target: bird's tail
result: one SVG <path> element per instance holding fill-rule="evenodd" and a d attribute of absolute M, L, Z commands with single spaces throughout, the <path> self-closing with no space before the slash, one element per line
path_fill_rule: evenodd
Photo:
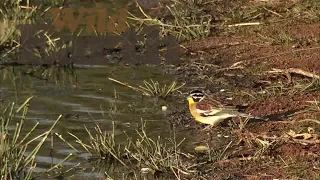
<path fill-rule="evenodd" d="M 249 118 L 256 119 L 264 120 L 268 120 L 268 118 L 258 117 L 260 116 L 255 116 L 248 114 L 239 112 L 238 111 L 237 116 Z"/>

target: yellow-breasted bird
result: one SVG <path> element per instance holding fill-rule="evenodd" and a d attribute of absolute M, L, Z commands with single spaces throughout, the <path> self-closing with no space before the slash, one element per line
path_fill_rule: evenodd
<path fill-rule="evenodd" d="M 265 119 L 258 117 L 254 116 L 244 113 L 239 112 L 236 108 L 228 106 L 223 106 L 222 104 L 210 97 L 205 95 L 202 91 L 198 90 L 194 90 L 189 93 L 189 95 L 187 98 L 189 106 L 189 110 L 191 114 L 195 119 L 197 121 L 204 124 L 208 124 L 209 126 L 204 129 L 210 128 L 216 124 L 219 123 L 228 118 L 235 117 L 243 117 L 259 119 Z"/>

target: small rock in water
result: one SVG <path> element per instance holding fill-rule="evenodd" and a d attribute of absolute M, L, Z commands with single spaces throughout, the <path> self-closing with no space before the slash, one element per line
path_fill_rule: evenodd
<path fill-rule="evenodd" d="M 264 91 L 259 91 L 258 94 L 266 94 L 266 91 L 262 90 Z"/>
<path fill-rule="evenodd" d="M 123 123 L 124 126 L 129 127 L 132 125 L 128 122 L 127 123 Z"/>
<path fill-rule="evenodd" d="M 162 111 L 166 111 L 167 110 L 167 106 L 164 105 L 161 107 Z"/>
<path fill-rule="evenodd" d="M 195 149 L 195 151 L 206 151 L 211 150 L 206 146 L 197 146 L 193 149 Z"/>
<path fill-rule="evenodd" d="M 153 171 L 151 170 L 153 169 L 147 168 L 141 168 L 141 172 L 142 174 L 146 174 Z"/>

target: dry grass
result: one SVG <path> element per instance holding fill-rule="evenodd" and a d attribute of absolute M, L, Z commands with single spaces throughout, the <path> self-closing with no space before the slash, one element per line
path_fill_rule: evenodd
<path fill-rule="evenodd" d="M 173 0 L 171 6 L 166 5 L 160 7 L 166 9 L 173 18 L 173 20 L 159 19 L 154 18 L 144 12 L 139 5 L 139 8 L 144 17 L 141 18 L 136 16 L 129 12 L 130 16 L 129 19 L 134 21 L 138 23 L 136 26 L 140 28 L 144 25 L 150 26 L 151 25 L 158 25 L 160 29 L 160 37 L 162 38 L 170 34 L 177 38 L 180 42 L 208 36 L 211 31 L 211 22 L 212 18 L 211 15 L 203 13 L 204 7 L 207 2 L 205 1 L 201 1 L 187 0 L 179 1 Z"/>
<path fill-rule="evenodd" d="M 48 138 L 56 124 L 57 124 L 61 117 L 60 115 L 52 126 L 48 130 L 41 134 L 36 135 L 35 132 L 39 123 L 37 123 L 26 132 L 26 134 L 22 134 L 22 131 L 25 131 L 25 127 L 24 123 L 28 112 L 30 100 L 34 97 L 29 97 L 21 106 L 17 107 L 15 103 L 11 103 L 7 106 L 1 108 L 0 117 L 1 122 L 0 139 L 0 154 L 1 160 L 0 167 L 1 179 L 8 179 L 8 180 L 20 178 L 25 179 L 33 179 L 33 172 L 37 165 L 36 160 L 36 156 L 42 146 Z M 13 132 L 8 130 L 9 126 L 15 126 Z M 56 165 L 48 171 L 55 169 Z M 62 162 L 57 165 L 58 167 Z"/>
<path fill-rule="evenodd" d="M 168 175 L 173 175 L 179 179 L 181 175 L 181 173 L 185 175 L 192 174 L 195 164 L 187 164 L 184 159 L 192 158 L 193 157 L 180 151 L 180 146 L 184 140 L 177 142 L 176 138 L 164 139 L 159 136 L 156 138 L 152 138 L 148 136 L 145 130 L 145 122 L 142 122 L 142 129 L 136 130 L 137 138 L 133 138 L 128 135 L 127 143 L 120 145 L 117 141 L 114 132 L 114 127 L 111 133 L 107 133 L 107 131 L 102 131 L 99 125 L 97 123 L 94 131 L 91 131 L 86 128 L 89 138 L 89 142 L 85 144 L 85 140 L 78 137 L 70 133 L 69 134 L 75 138 L 77 143 L 78 143 L 88 152 L 94 157 L 94 155 L 98 155 L 102 159 L 111 163 L 115 160 L 125 167 L 137 172 L 141 171 L 141 172 L 154 174 L 155 173 L 164 173 Z"/>

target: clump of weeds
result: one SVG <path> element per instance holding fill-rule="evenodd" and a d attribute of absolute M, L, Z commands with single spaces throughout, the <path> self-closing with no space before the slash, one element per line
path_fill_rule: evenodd
<path fill-rule="evenodd" d="M 0 28 L 0 49 L 4 51 L 1 52 L 1 67 L 15 66 L 19 65 L 11 61 L 15 59 L 15 55 L 23 46 L 22 42 L 20 42 L 21 33 L 18 29 L 18 25 L 25 24 L 34 24 L 37 17 L 41 15 L 43 8 L 45 12 L 49 9 L 44 6 L 50 6 L 60 4 L 62 4 L 62 1 L 43 2 L 43 4 L 39 4 L 39 6 L 31 6 L 30 1 L 24 2 L 13 0 L 5 0 L 0 9 L 0 24 L 2 28 Z M 72 64 L 63 65 L 59 65 L 58 61 L 56 61 L 51 65 L 28 65 L 27 69 L 25 73 L 31 76 L 46 80 L 54 80 L 58 84 L 61 79 L 66 79 L 67 75 L 71 74 L 75 77 L 75 72 Z M 36 58 L 53 58 L 60 59 L 52 56 L 63 49 L 71 46 L 70 42 L 64 44 L 60 43 L 60 38 L 54 38 L 47 32 L 42 30 L 34 34 L 35 38 L 39 38 L 41 37 L 46 39 L 46 43 L 44 47 L 36 48 L 32 52 Z"/>
<path fill-rule="evenodd" d="M 34 97 L 29 97 L 21 106 L 17 107 L 13 102 L 6 106 L 1 107 L 0 118 L 1 122 L 0 137 L 0 157 L 1 161 L 0 166 L 0 175 L 1 179 L 6 179 L 10 180 L 15 179 L 33 179 L 34 177 L 33 172 L 37 166 L 36 159 L 37 154 L 59 120 L 60 120 L 61 116 L 59 116 L 52 126 L 46 131 L 38 135 L 35 135 L 35 132 L 39 123 L 37 123 L 26 132 L 26 134 L 22 134 L 22 130 L 26 128 L 24 124 L 28 112 L 30 100 Z M 60 164 L 49 169 L 46 172 L 53 170 L 58 166 L 61 166 L 62 161 Z M 14 127 L 14 130 L 8 130 Z"/>
<path fill-rule="evenodd" d="M 127 87 L 143 94 L 144 95 L 149 96 L 153 96 L 165 98 L 170 95 L 176 92 L 186 84 L 184 83 L 180 84 L 182 85 L 177 85 L 177 81 L 174 81 L 170 84 L 169 85 L 158 82 L 151 79 L 150 80 L 149 82 L 146 80 L 143 81 L 143 85 L 140 85 L 137 87 L 132 86 L 125 82 L 123 82 L 116 80 L 112 78 L 107 78 L 110 80 L 114 82 L 118 83 Z"/>
<path fill-rule="evenodd" d="M 170 5 L 160 5 L 160 7 L 166 9 L 172 18 L 168 19 L 164 18 L 158 19 L 159 18 L 154 18 L 144 12 L 139 5 L 139 8 L 144 17 L 138 17 L 130 13 L 129 19 L 139 23 L 136 27 L 142 27 L 142 25 L 158 25 L 160 28 L 160 37 L 164 37 L 170 34 L 177 38 L 179 41 L 183 41 L 190 40 L 203 37 L 207 37 L 210 33 L 211 27 L 211 22 L 212 18 L 210 14 L 206 14 L 204 10 L 205 5 L 209 2 L 203 1 L 186 0 L 178 1 L 172 0 Z"/>
<path fill-rule="evenodd" d="M 31 8 L 31 7 L 28 9 L 20 5 L 20 1 L 14 0 L 5 0 L 0 6 L 1 6 L 0 11 L 0 22 L 1 26 L 0 31 L 0 47 L 7 46 L 11 47 L 20 46 L 18 39 L 19 38 L 19 34 L 17 31 L 17 26 L 21 24 L 28 24 L 32 22 L 32 18 L 35 12 L 36 12 L 36 8 Z"/>
<path fill-rule="evenodd" d="M 172 94 L 176 91 L 177 91 L 185 85 L 185 83 L 181 84 L 182 85 L 177 85 L 177 82 L 175 81 L 168 85 L 166 84 L 162 84 L 157 81 L 153 81 L 151 78 L 149 82 L 145 80 L 143 81 L 144 85 L 139 87 L 143 92 L 144 90 L 144 94 L 151 96 L 157 96 L 165 98 L 166 97 L 171 94 Z"/>
<path fill-rule="evenodd" d="M 92 155 L 98 155 L 100 159 L 104 159 L 110 162 L 114 161 L 118 162 L 128 169 L 138 174 L 142 173 L 143 174 L 150 173 L 154 175 L 163 173 L 168 175 L 174 176 L 178 179 L 180 179 L 182 175 L 187 175 L 192 174 L 195 164 L 189 163 L 192 156 L 181 152 L 180 147 L 184 140 L 178 142 L 174 135 L 173 138 L 166 139 L 159 136 L 156 138 L 152 138 L 148 136 L 145 130 L 145 123 L 142 121 L 142 128 L 136 131 L 137 137 L 134 138 L 127 135 L 127 143 L 120 145 L 116 140 L 114 126 L 111 134 L 101 130 L 100 126 L 97 123 L 93 132 L 86 128 L 89 138 L 88 144 L 76 136 L 70 133 L 82 147 Z M 108 172 L 104 173 L 108 175 Z"/>
<path fill-rule="evenodd" d="M 32 66 L 34 65 L 20 66 L 5 66 L 1 68 L 0 67 L 0 72 L 2 80 L 10 79 L 15 86 L 17 86 L 17 82 L 21 81 L 21 77 L 25 75 L 47 82 L 51 82 L 52 81 L 57 85 L 62 85 L 71 84 L 72 86 L 76 86 L 78 82 L 77 81 L 77 75 L 74 67 L 72 64 L 68 65 L 61 66 L 57 64 L 53 64 L 55 65 L 38 65 Z"/>

